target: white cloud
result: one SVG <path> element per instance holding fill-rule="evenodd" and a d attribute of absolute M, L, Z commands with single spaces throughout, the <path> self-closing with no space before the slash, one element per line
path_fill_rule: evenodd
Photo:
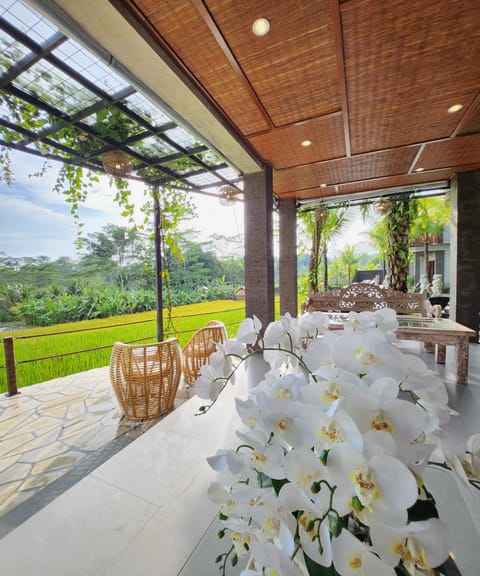
<path fill-rule="evenodd" d="M 11 187 L 7 186 L 4 182 L 0 182 L 0 251 L 14 257 L 46 255 L 53 259 L 63 256 L 78 257 L 75 246 L 76 230 L 73 217 L 70 213 L 70 206 L 62 195 L 53 190 L 60 165 L 55 161 L 41 178 L 29 176 L 42 169 L 44 159 L 22 153 L 11 152 L 14 181 Z M 192 194 L 193 201 L 197 208 L 197 217 L 193 220 L 186 222 L 182 229 L 194 229 L 199 231 L 198 241 L 206 240 L 213 234 L 232 236 L 243 234 L 243 204 L 239 203 L 232 206 L 220 206 L 218 199 L 199 194 Z M 128 226 L 128 221 L 121 216 L 121 211 L 114 201 L 115 189 L 110 185 L 108 177 L 101 176 L 99 183 L 89 191 L 85 202 L 80 205 L 79 212 L 80 221 L 84 224 L 82 231 L 86 234 L 100 231 L 107 223 Z M 132 200 L 136 206 L 141 206 L 144 202 L 142 183 L 131 182 Z"/>

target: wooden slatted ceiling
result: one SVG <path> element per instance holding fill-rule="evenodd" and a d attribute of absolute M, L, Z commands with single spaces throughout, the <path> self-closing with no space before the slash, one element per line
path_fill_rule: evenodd
<path fill-rule="evenodd" d="M 472 134 L 445 141 L 433 143 L 425 147 L 423 152 L 418 160 L 417 164 L 426 170 L 430 170 L 439 167 L 447 167 L 449 166 L 460 169 L 459 171 L 463 171 L 462 167 L 478 163 L 478 151 L 480 148 L 480 134 Z"/>
<path fill-rule="evenodd" d="M 300 190 L 324 183 L 328 185 L 385 177 L 392 174 L 397 175 L 406 173 L 417 151 L 417 147 L 410 147 L 397 150 L 381 151 L 354 157 L 335 160 L 307 165 L 298 168 L 278 170 L 274 174 L 274 188 L 280 194 L 294 190 Z"/>
<path fill-rule="evenodd" d="M 341 113 L 334 113 L 270 131 L 262 134 L 250 137 L 249 141 L 265 160 L 269 162 L 277 169 L 307 164 L 321 160 L 343 157 L 346 153 L 343 135 L 343 121 Z M 317 135 L 309 147 L 302 146 L 302 142 L 310 139 L 312 134 Z"/>
<path fill-rule="evenodd" d="M 142 0 L 134 2 L 160 36 L 166 41 L 173 53 L 187 68 L 206 93 L 242 133 L 260 132 L 268 129 L 271 125 L 264 117 L 251 95 L 247 85 L 238 76 L 193 3 L 188 0 Z M 243 111 L 239 115 L 238 110 Z"/>
<path fill-rule="evenodd" d="M 390 189 L 397 189 L 410 186 L 433 182 L 445 182 L 453 176 L 453 171 L 449 169 L 418 173 L 416 174 L 406 174 L 393 177 L 378 178 L 352 183 L 342 184 L 320 188 L 316 187 L 303 190 L 300 192 L 293 192 L 282 194 L 282 198 L 296 198 L 300 200 L 307 200 L 319 198 L 336 196 L 341 200 L 342 195 L 376 191 L 384 191 Z"/>
<path fill-rule="evenodd" d="M 448 137 L 452 134 L 460 118 L 447 112 L 448 107 L 458 102 L 463 103 L 466 110 L 478 91 L 480 84 L 480 26 L 478 2 L 466 2 L 459 0 L 440 2 L 405 0 L 394 2 L 390 0 L 346 2 L 341 5 L 352 153 L 359 153 Z M 476 4 L 476 18 L 472 16 L 472 8 Z"/>
<path fill-rule="evenodd" d="M 439 181 L 467 168 L 480 168 L 480 37 L 480 0 L 343 0 L 202 0 L 115 0 L 127 6 L 134 6 L 141 22 L 148 24 L 194 81 L 263 161 L 274 167 L 274 192 L 280 197 L 321 197 L 334 191 L 339 194 Z M 252 21 L 261 15 L 271 21 L 271 31 L 266 37 L 258 38 L 251 33 Z M 447 107 L 458 102 L 464 106 L 460 113 L 448 114 Z M 459 140 L 462 134 L 474 134 L 469 142 Z M 312 147 L 302 148 L 301 140 L 312 140 Z M 421 165 L 425 172 L 413 171 Z M 319 186 L 327 181 L 327 189 Z"/>
<path fill-rule="evenodd" d="M 270 116 L 275 128 L 339 110 L 340 106 L 335 51 L 335 42 L 330 0 L 286 0 L 279 2 L 260 0 L 204 0 L 206 4 L 240 65 Z M 268 37 L 257 37 L 250 32 L 253 19 L 257 15 L 267 17 L 272 25 Z M 241 114 L 241 108 L 233 114 Z"/>

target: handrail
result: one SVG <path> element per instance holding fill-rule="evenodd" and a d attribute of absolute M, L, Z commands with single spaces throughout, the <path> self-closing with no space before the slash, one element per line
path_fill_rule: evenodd
<path fill-rule="evenodd" d="M 23 364 L 48 360 L 85 353 L 90 353 L 111 348 L 112 343 L 105 345 L 34 358 L 19 360 L 15 360 L 14 347 L 14 341 L 24 339 L 66 335 L 89 331 L 101 331 L 107 329 L 146 323 L 151 322 L 155 322 L 155 318 L 147 320 L 141 320 L 108 325 L 91 327 L 74 330 L 26 335 L 14 336 L 9 336 L 0 338 L 4 346 L 6 363 L 0 367 L 6 369 L 7 379 L 7 396 L 18 394 L 16 370 L 16 366 Z M 222 314 L 244 310 L 244 306 L 241 307 L 222 310 L 207 311 L 196 314 L 188 314 L 171 317 L 171 320 L 176 320 L 184 318 L 193 318 L 199 316 L 214 315 L 218 316 Z M 193 334 L 196 328 L 185 330 L 165 330 L 165 337 L 169 337 L 174 334 Z M 155 342 L 156 336 L 152 335 L 136 339 L 125 341 L 129 344 L 151 340 Z M 238 325 L 239 321 L 235 322 L 225 323 L 225 326 L 233 326 Z"/>

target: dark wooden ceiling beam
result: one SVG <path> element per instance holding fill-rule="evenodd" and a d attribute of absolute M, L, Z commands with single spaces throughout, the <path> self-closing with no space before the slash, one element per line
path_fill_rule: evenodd
<path fill-rule="evenodd" d="M 340 4 L 338 0 L 331 0 L 332 19 L 333 19 L 335 37 L 337 70 L 339 83 L 338 85 L 343 116 L 343 120 L 345 144 L 346 156 L 351 157 L 351 149 L 348 104 L 346 81 L 346 75 L 344 61 L 343 35 L 340 10 Z"/>
<path fill-rule="evenodd" d="M 244 86 L 261 114 L 264 119 L 269 125 L 271 129 L 275 128 L 269 115 L 239 64 L 212 16 L 202 0 L 190 0 L 195 7 L 212 34 L 214 38 L 235 74 Z"/>

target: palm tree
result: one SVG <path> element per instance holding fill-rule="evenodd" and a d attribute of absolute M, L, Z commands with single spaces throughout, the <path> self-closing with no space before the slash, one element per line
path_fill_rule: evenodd
<path fill-rule="evenodd" d="M 415 200 L 415 216 L 412 222 L 410 233 L 411 240 L 420 239 L 424 246 L 424 256 L 425 276 L 429 275 L 428 263 L 429 259 L 429 245 L 432 235 L 439 234 L 443 231 L 444 226 L 449 222 L 450 210 L 446 204 L 444 199 L 439 197 L 432 197 L 428 198 L 420 199 Z M 428 276 L 428 281 L 431 282 L 432 278 Z"/>
<path fill-rule="evenodd" d="M 347 244 L 342 252 L 340 256 L 341 263 L 347 268 L 348 284 L 352 283 L 351 282 L 352 272 L 353 267 L 358 263 L 360 259 L 360 255 L 357 255 L 355 251 L 355 247 Z"/>
<path fill-rule="evenodd" d="M 386 229 L 386 264 L 388 280 L 390 288 L 407 293 L 408 287 L 407 282 L 410 256 L 409 245 L 409 234 L 412 218 L 414 214 L 414 207 L 411 203 L 408 197 L 390 198 L 385 203 L 385 208 L 384 217 Z"/>
<path fill-rule="evenodd" d="M 318 291 L 319 285 L 319 277 L 320 263 L 323 262 L 323 281 L 324 289 L 328 288 L 328 248 L 332 241 L 341 234 L 343 227 L 348 223 L 347 212 L 348 206 L 343 206 L 336 208 L 318 208 L 312 212 L 300 214 L 311 240 L 309 265 L 308 288 L 310 293 Z"/>

